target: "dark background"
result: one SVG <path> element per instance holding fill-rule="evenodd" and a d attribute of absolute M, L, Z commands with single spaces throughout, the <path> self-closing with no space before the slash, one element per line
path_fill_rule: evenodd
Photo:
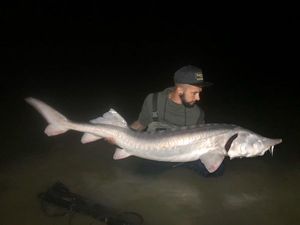
<path fill-rule="evenodd" d="M 99 87 L 109 87 L 114 84 L 121 88 L 128 84 L 132 87 L 137 86 L 143 90 L 148 83 L 152 90 L 154 84 L 164 86 L 171 83 L 173 72 L 185 64 L 194 64 L 203 68 L 206 73 L 206 78 L 229 89 L 232 84 L 248 84 L 262 87 L 268 83 L 277 84 L 284 88 L 292 84 L 291 79 L 297 76 L 296 65 L 298 61 L 299 39 L 298 31 L 299 19 L 297 14 L 281 5 L 264 7 L 260 6 L 247 6 L 234 9 L 229 6 L 217 5 L 213 7 L 208 7 L 203 4 L 193 4 L 186 2 L 167 4 L 149 1 L 144 4 L 114 2 L 105 4 L 98 1 L 83 2 L 79 1 L 50 1 L 30 2 L 20 4 L 8 4 L 1 9 L 1 19 L 3 23 L 1 39 L 2 53 L 6 60 L 2 61 L 2 81 L 17 88 L 23 87 L 50 86 L 64 87 L 72 85 L 87 86 L 92 83 Z M 139 85 L 133 85 L 129 82 L 135 82 Z"/>
<path fill-rule="evenodd" d="M 261 5 L 219 5 L 207 6 L 201 3 L 195 4 L 184 2 L 166 4 L 156 1 L 147 1 L 140 4 L 111 2 L 105 4 L 100 1 L 43 1 L 37 2 L 25 1 L 19 4 L 11 3 L 2 3 L 1 10 L 1 94 L 2 107 L 1 114 L 4 124 L 2 132 L 4 141 L 9 147 L 16 137 L 25 142 L 28 138 L 23 133 L 33 132 L 28 126 L 37 115 L 22 100 L 28 96 L 40 98 L 73 118 L 86 121 L 103 113 L 110 107 L 116 108 L 130 123 L 136 118 L 144 98 L 149 92 L 158 91 L 172 85 L 173 73 L 182 66 L 192 64 L 201 67 L 204 71 L 205 79 L 214 82 L 213 86 L 203 92 L 201 103 L 206 112 L 208 122 L 221 122 L 236 123 L 270 136 L 299 138 L 299 105 L 298 94 L 299 36 L 299 18 L 296 10 L 280 5 L 269 5 L 265 7 Z"/>

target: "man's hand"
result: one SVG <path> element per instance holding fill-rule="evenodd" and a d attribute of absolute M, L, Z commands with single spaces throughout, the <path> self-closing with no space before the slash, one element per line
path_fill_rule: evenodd
<path fill-rule="evenodd" d="M 104 138 L 104 140 L 113 145 L 116 145 L 116 143 L 114 139 L 115 138 Z"/>
<path fill-rule="evenodd" d="M 137 121 L 133 122 L 130 126 L 133 130 L 142 131 L 147 127 L 143 126 L 137 119 Z"/>

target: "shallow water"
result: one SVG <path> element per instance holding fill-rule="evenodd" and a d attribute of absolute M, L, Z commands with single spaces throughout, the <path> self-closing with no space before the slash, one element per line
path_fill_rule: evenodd
<path fill-rule="evenodd" d="M 0 197 L 2 202 L 0 224 L 60 224 L 64 225 L 68 223 L 68 217 L 48 217 L 42 212 L 37 194 L 44 191 L 57 181 L 61 181 L 73 192 L 91 199 L 97 203 L 123 211 L 134 211 L 140 213 L 144 218 L 146 224 L 209 224 L 297 224 L 300 218 L 299 213 L 299 182 L 300 178 L 299 163 L 293 164 L 287 161 L 280 161 L 276 154 L 272 157 L 268 154 L 259 158 L 226 160 L 226 171 L 222 177 L 212 178 L 205 178 L 186 168 L 172 168 L 169 164 L 149 161 L 133 157 L 118 161 L 112 160 L 113 147 L 104 142 L 100 142 L 83 145 L 79 142 L 80 135 L 73 133 L 58 137 L 51 137 L 48 143 L 41 144 L 39 153 L 32 154 L 3 165 L 1 171 Z M 98 224 L 92 218 L 76 214 L 72 220 L 72 224 Z M 284 147 L 278 147 L 279 151 L 284 151 Z"/>
<path fill-rule="evenodd" d="M 256 126 L 258 131 L 271 137 L 283 137 L 283 143 L 275 147 L 274 156 L 267 153 L 261 157 L 243 159 L 225 160 L 225 173 L 222 177 L 206 178 L 200 176 L 190 169 L 180 167 L 172 168 L 172 164 L 152 161 L 131 157 L 117 161 L 111 159 L 115 148 L 102 140 L 84 145 L 80 143 L 81 134 L 71 131 L 55 137 L 47 137 L 42 131 L 47 123 L 38 114 L 24 103 L 13 102 L 13 115 L 16 120 L 13 124 L 5 121 L 3 126 L 7 132 L 3 133 L 2 163 L 0 169 L 0 197 L 1 201 L 0 220 L 1 225 L 31 225 L 50 224 L 65 225 L 69 223 L 69 217 L 49 217 L 43 213 L 37 194 L 45 191 L 57 181 L 61 181 L 73 192 L 81 195 L 95 202 L 120 211 L 133 211 L 142 215 L 144 219 L 144 224 L 167 225 L 196 225 L 237 224 L 242 225 L 262 224 L 267 225 L 298 224 L 300 220 L 300 210 L 299 206 L 300 198 L 300 166 L 299 153 L 297 145 L 298 131 L 298 120 L 294 123 L 287 123 L 289 119 L 294 121 L 298 114 L 297 109 L 290 111 L 286 122 L 271 119 L 282 113 L 282 109 L 272 109 L 272 113 L 260 111 L 256 112 L 266 116 L 254 124 L 250 124 L 252 112 L 248 107 L 243 112 L 243 106 L 235 110 L 243 113 L 235 114 L 229 111 L 221 116 L 228 118 L 230 114 L 234 114 L 232 120 L 240 121 L 251 128 Z M 78 214 L 74 214 L 71 224 L 102 224 L 90 217 Z M 66 97 L 63 111 L 73 111 L 72 106 L 79 105 L 81 100 L 75 101 L 70 97 Z M 89 112 L 92 108 L 85 108 L 74 112 L 75 118 L 90 118 Z M 215 117 L 217 121 L 222 121 L 222 117 L 210 113 L 210 117 Z M 266 124 L 267 129 L 258 124 Z M 22 110 L 16 110 L 20 106 Z"/>

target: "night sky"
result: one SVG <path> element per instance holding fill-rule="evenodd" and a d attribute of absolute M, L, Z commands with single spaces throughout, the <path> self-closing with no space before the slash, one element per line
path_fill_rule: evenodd
<path fill-rule="evenodd" d="M 43 1 L 37 2 L 25 1 L 21 4 L 9 3 L 2 3 L 0 16 L 2 21 L 1 32 L 1 99 L 6 108 L 2 107 L 1 113 L 2 118 L 19 117 L 22 112 L 32 113 L 24 102 L 24 97 L 31 96 L 40 98 L 69 112 L 72 111 L 75 118 L 85 119 L 77 115 L 78 106 L 90 104 L 102 110 L 106 107 L 115 107 L 132 120 L 136 117 L 144 98 L 149 92 L 158 91 L 172 85 L 173 73 L 182 66 L 192 64 L 202 68 L 206 80 L 213 82 L 213 86 L 203 93 L 202 103 L 208 110 L 222 112 L 223 118 L 216 113 L 209 114 L 211 121 L 241 123 L 248 118 L 239 121 L 237 117 L 228 118 L 228 108 L 232 109 L 234 105 L 248 105 L 251 109 L 263 107 L 263 111 L 256 111 L 256 117 L 251 117 L 246 125 L 251 125 L 254 118 L 271 115 L 273 108 L 281 109 L 278 113 L 282 119 L 296 114 L 300 106 L 297 95 L 299 68 L 299 17 L 293 9 L 288 10 L 281 5 L 274 5 L 266 7 L 250 5 L 234 8 L 222 5 L 206 6 L 200 3 L 196 5 L 187 2 L 163 4 L 158 1 L 149 1 L 142 4 L 110 2 L 105 4 L 100 1 Z M 287 122 L 297 124 L 300 120 L 290 118 Z M 236 108 L 235 114 L 239 116 L 241 107 Z M 22 121 L 16 122 L 22 124 L 26 119 L 24 115 Z M 82 107 L 81 111 L 90 111 Z M 264 113 L 264 107 L 269 109 Z"/>

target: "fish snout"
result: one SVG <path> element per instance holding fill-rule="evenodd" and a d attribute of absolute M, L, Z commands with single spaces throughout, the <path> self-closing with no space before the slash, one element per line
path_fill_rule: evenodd
<path fill-rule="evenodd" d="M 274 139 L 264 138 L 266 139 L 262 142 L 265 144 L 265 149 L 270 151 L 271 155 L 273 155 L 274 147 L 276 145 L 281 143 L 282 141 L 282 139 Z"/>
<path fill-rule="evenodd" d="M 282 141 L 282 139 L 267 139 L 266 142 L 266 144 L 270 147 L 274 146 L 273 147 L 276 145 L 281 143 Z"/>
<path fill-rule="evenodd" d="M 282 139 L 275 139 L 275 144 L 273 145 L 276 145 L 282 143 Z"/>

